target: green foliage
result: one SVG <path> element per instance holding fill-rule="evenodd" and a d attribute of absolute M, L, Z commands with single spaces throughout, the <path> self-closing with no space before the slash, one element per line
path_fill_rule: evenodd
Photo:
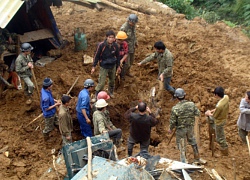
<path fill-rule="evenodd" d="M 187 19 L 192 19 L 197 16 L 199 15 L 197 11 L 191 4 L 193 1 L 194 0 L 161 0 L 161 2 L 167 5 L 173 9 L 178 13 L 180 13 L 185 14 Z"/>
<path fill-rule="evenodd" d="M 214 23 L 219 20 L 223 20 L 227 25 L 231 27 L 235 27 L 237 23 L 239 25 L 243 28 L 243 32 L 249 36 L 250 38 L 250 5 L 249 0 L 159 0 L 163 3 L 174 9 L 176 12 L 181 13 L 186 15 L 187 19 L 192 19 L 195 17 L 200 15 L 203 18 L 209 23 Z"/>
<path fill-rule="evenodd" d="M 224 23 L 228 25 L 228 26 L 233 28 L 237 26 L 237 25 L 233 23 L 230 21 L 223 20 Z"/>

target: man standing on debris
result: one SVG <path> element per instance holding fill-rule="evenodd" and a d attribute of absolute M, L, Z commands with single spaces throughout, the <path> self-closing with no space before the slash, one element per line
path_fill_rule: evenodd
<path fill-rule="evenodd" d="M 63 95 L 61 99 L 62 104 L 59 108 L 58 118 L 59 120 L 59 129 L 62 136 L 63 144 L 63 146 L 68 144 L 71 143 L 72 143 L 72 138 L 71 133 L 73 130 L 73 122 L 70 114 L 69 109 L 68 107 L 71 99 L 71 97 L 67 95 Z"/>
<path fill-rule="evenodd" d="M 148 148 L 150 144 L 150 141 L 151 127 L 155 126 L 158 122 L 158 121 L 155 117 L 155 116 L 151 111 L 149 107 L 147 107 L 147 103 L 141 102 L 135 107 L 133 107 L 128 110 L 125 114 L 125 118 L 129 120 L 130 124 L 130 135 L 128 139 L 128 156 L 132 156 L 134 144 L 139 143 L 140 143 L 140 151 L 147 151 L 148 153 Z M 135 113 L 136 110 L 139 110 L 139 113 Z M 146 115 L 148 111 L 149 115 Z"/>
<path fill-rule="evenodd" d="M 33 82 L 31 80 L 32 76 L 32 72 L 31 70 L 33 67 L 33 61 L 30 55 L 33 48 L 29 43 L 23 43 L 21 46 L 20 50 L 22 51 L 19 55 L 16 60 L 16 65 L 15 69 L 19 76 L 24 80 L 25 84 L 24 92 L 28 97 L 28 101 L 27 99 L 26 104 L 30 104 L 32 103 L 32 99 L 31 99 L 33 94 L 34 86 Z"/>
<path fill-rule="evenodd" d="M 115 145 L 119 146 L 122 135 L 122 130 L 118 128 L 116 128 L 110 120 L 109 114 L 106 114 L 105 112 L 108 105 L 108 104 L 104 99 L 100 99 L 96 102 L 95 107 L 98 109 L 94 112 L 93 117 L 94 131 L 94 135 L 98 135 L 102 133 L 108 133 L 110 138 L 113 139 Z"/>
<path fill-rule="evenodd" d="M 158 78 L 160 81 L 160 88 L 158 93 L 157 94 L 156 99 L 160 100 L 161 98 L 162 100 L 162 94 L 163 88 L 162 81 L 164 84 L 164 88 L 172 94 L 170 95 L 174 95 L 175 89 L 171 86 L 170 85 L 172 75 L 173 57 L 172 53 L 166 48 L 165 44 L 161 41 L 157 41 L 154 45 L 156 52 L 152 54 L 139 63 L 137 64 L 140 66 L 155 59 L 157 59 L 158 65 Z"/>
<path fill-rule="evenodd" d="M 90 114 L 90 91 L 91 93 L 94 89 L 94 81 L 91 79 L 87 79 L 84 83 L 84 89 L 80 91 L 79 96 L 78 94 L 78 99 L 76 108 L 78 121 L 80 125 L 81 133 L 84 137 L 91 137 L 92 135 L 91 125 Z"/>
<path fill-rule="evenodd" d="M 241 99 L 240 106 L 239 105 L 240 110 L 240 114 L 237 122 L 239 133 L 239 135 L 243 143 L 247 144 L 246 135 L 247 137 L 249 130 L 250 132 L 250 91 L 247 91 L 245 97 Z"/>
<path fill-rule="evenodd" d="M 176 105 L 172 107 L 172 109 L 170 119 L 170 124 L 168 132 L 171 134 L 173 129 L 176 128 L 176 143 L 179 150 L 182 151 L 181 154 L 180 158 L 181 162 L 187 163 L 186 156 L 185 158 L 186 146 L 186 138 L 188 142 L 191 146 L 192 146 L 194 155 L 194 160 L 199 163 L 200 159 L 198 148 L 194 134 L 195 115 L 196 116 L 200 116 L 200 112 L 198 108 L 195 106 L 194 102 L 189 101 L 185 100 L 185 96 L 186 94 L 184 90 L 180 88 L 177 88 L 174 95 L 179 101 Z M 183 138 L 184 144 L 181 143 L 181 142 Z"/>
<path fill-rule="evenodd" d="M 121 72 L 120 76 L 123 82 L 125 79 L 125 75 L 127 67 L 125 66 L 127 66 L 126 61 L 127 63 L 128 51 L 128 44 L 125 40 L 127 39 L 127 34 L 125 32 L 121 31 L 120 30 L 117 34 L 116 39 L 119 49 L 120 59 L 120 64 Z"/>
<path fill-rule="evenodd" d="M 135 48 L 139 46 L 138 45 L 136 35 L 136 26 L 135 26 L 138 21 L 138 16 L 135 14 L 130 14 L 128 18 L 127 17 L 127 22 L 126 22 L 121 26 L 120 30 L 125 32 L 127 35 L 128 36 L 127 41 L 129 46 L 129 50 L 128 59 L 126 62 L 126 75 L 130 76 L 128 77 L 133 77 L 133 76 L 130 71 L 132 64 L 133 66 L 135 52 Z"/>
<path fill-rule="evenodd" d="M 212 125 L 215 130 L 216 138 L 216 140 L 219 144 L 221 148 L 221 151 L 222 155 L 227 156 L 228 156 L 228 145 L 225 136 L 224 131 L 224 127 L 226 123 L 228 115 L 229 109 L 229 96 L 224 94 L 224 89 L 220 86 L 215 88 L 214 92 L 213 92 L 216 98 L 219 99 L 215 109 L 206 111 L 205 114 L 205 115 L 210 117 L 208 118 L 213 121 Z"/>
<path fill-rule="evenodd" d="M 109 84 L 108 91 L 111 97 L 114 98 L 114 90 L 116 73 L 119 74 L 121 70 L 120 67 L 119 50 L 118 46 L 115 42 L 115 35 L 114 31 L 111 30 L 106 33 L 106 40 L 98 45 L 97 50 L 94 57 L 94 61 L 91 73 L 92 75 L 95 71 L 95 68 L 98 62 L 100 63 L 100 71 L 99 75 L 98 84 L 95 89 L 96 91 L 96 98 L 98 93 L 104 89 L 106 77 L 108 75 L 109 80 Z"/>
<path fill-rule="evenodd" d="M 59 125 L 57 124 L 56 107 L 61 105 L 61 103 L 54 99 L 52 95 L 52 93 L 53 81 L 49 78 L 45 78 L 43 82 L 43 87 L 41 90 L 41 100 L 40 104 L 45 120 L 45 126 L 43 131 L 44 139 L 46 142 L 49 138 L 49 133 L 54 129 L 55 125 Z"/>

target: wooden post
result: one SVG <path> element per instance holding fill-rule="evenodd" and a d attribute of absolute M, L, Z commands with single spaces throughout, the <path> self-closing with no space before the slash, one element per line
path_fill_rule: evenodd
<path fill-rule="evenodd" d="M 88 138 L 87 136 L 86 141 L 87 139 L 88 153 L 88 180 L 92 180 L 92 144 L 89 136 Z"/>

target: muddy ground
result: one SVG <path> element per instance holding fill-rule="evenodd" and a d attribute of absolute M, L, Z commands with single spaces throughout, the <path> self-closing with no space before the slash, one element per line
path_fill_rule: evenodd
<path fill-rule="evenodd" d="M 189 21 L 177 14 L 167 15 L 163 14 L 151 15 L 139 14 L 139 22 L 137 26 L 137 34 L 139 46 L 136 50 L 135 63 L 132 68 L 133 78 L 126 77 L 123 87 L 119 87 L 115 93 L 116 98 L 109 101 L 109 109 L 114 124 L 123 130 L 123 146 L 126 147 L 129 125 L 123 116 L 125 111 L 139 100 L 148 101 L 150 88 L 154 86 L 158 87 L 156 78 L 158 73 L 156 62 L 151 62 L 139 68 L 136 63 L 145 58 L 147 54 L 152 53 L 154 41 L 163 40 L 167 47 L 174 55 L 174 73 L 171 84 L 175 87 L 181 87 L 187 92 L 187 99 L 194 101 L 201 111 L 200 126 L 200 156 L 208 161 L 206 167 L 210 169 L 214 168 L 222 176 L 229 180 L 234 179 L 235 171 L 237 179 L 250 179 L 250 173 L 249 156 L 247 146 L 241 143 L 237 131 L 236 123 L 239 113 L 239 106 L 240 100 L 249 88 L 249 68 L 250 51 L 249 40 L 238 27 L 233 29 L 220 22 L 212 25 L 199 18 Z M 48 76 L 54 80 L 53 92 L 54 98 L 60 98 L 62 94 L 66 93 L 77 77 L 80 76 L 79 81 L 69 94 L 77 97 L 85 79 L 92 78 L 97 82 L 99 68 L 92 77 L 90 73 L 91 65 L 82 65 L 82 57 L 84 53 L 92 57 L 97 43 L 104 40 L 106 31 L 111 29 L 117 32 L 130 13 L 123 11 L 118 11 L 107 7 L 102 12 L 69 3 L 65 3 L 60 9 L 52 8 L 56 21 L 64 39 L 68 40 L 69 44 L 63 51 L 62 56 L 44 67 L 35 67 L 35 72 L 39 88 L 41 88 L 43 79 Z M 0 179 L 39 179 L 52 164 L 51 149 L 55 148 L 58 153 L 61 147 L 61 138 L 57 129 L 52 132 L 49 142 L 44 142 L 42 134 L 43 120 L 40 119 L 29 126 L 25 126 L 41 113 L 37 92 L 34 93 L 34 101 L 31 106 L 25 105 L 25 98 L 22 90 L 18 91 L 9 89 L 1 96 L 0 127 L 0 149 L 8 145 L 9 157 L 0 154 Z M 211 152 L 208 148 L 209 143 L 205 113 L 206 110 L 214 108 L 216 102 L 211 91 L 219 85 L 224 87 L 230 98 L 230 111 L 227 124 L 225 128 L 226 137 L 229 145 L 229 156 L 216 158 L 211 156 Z M 158 154 L 163 157 L 179 160 L 179 153 L 175 145 L 175 139 L 167 146 L 168 136 L 167 132 L 171 108 L 178 101 L 170 101 L 171 97 L 168 92 L 164 92 L 164 100 L 159 125 L 152 130 L 152 139 L 158 146 L 150 146 L 150 153 L 154 155 Z M 74 30 L 78 27 L 83 27 L 87 36 L 88 48 L 86 52 L 74 52 Z M 74 119 L 74 125 L 73 140 L 82 139 L 73 106 L 72 107 L 72 115 Z M 191 175 L 193 179 L 210 179 L 206 173 L 196 173 Z M 188 146 L 187 155 L 190 162 L 193 158 L 192 149 Z M 120 153 L 118 157 L 122 158 L 126 156 L 126 151 Z M 215 153 L 219 153 L 219 148 L 217 144 Z M 138 152 L 137 145 L 134 152 Z M 55 175 L 52 179 L 57 179 Z"/>

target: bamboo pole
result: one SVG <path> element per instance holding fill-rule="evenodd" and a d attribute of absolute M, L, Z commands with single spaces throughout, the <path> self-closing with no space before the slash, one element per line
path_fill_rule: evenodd
<path fill-rule="evenodd" d="M 88 153 L 88 173 L 87 171 L 88 175 L 88 180 L 92 180 L 92 144 L 89 136 L 88 138 L 87 136 L 86 141 L 87 139 Z"/>

